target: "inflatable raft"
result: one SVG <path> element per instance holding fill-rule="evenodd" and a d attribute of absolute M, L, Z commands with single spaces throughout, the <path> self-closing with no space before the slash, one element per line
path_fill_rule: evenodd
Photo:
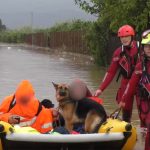
<path fill-rule="evenodd" d="M 85 150 L 131 150 L 133 149 L 136 142 L 136 130 L 132 125 L 120 120 L 116 119 L 109 119 L 104 123 L 99 130 L 99 133 L 93 134 L 79 134 L 73 135 L 67 134 L 69 135 L 51 134 L 41 134 L 34 129 L 30 127 L 18 127 L 16 126 L 14 127 L 7 123 L 0 121 L 0 137 L 1 139 L 0 150 Z"/>

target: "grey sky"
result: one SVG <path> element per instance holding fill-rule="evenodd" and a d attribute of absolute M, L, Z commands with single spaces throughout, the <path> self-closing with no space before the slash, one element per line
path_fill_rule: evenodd
<path fill-rule="evenodd" d="M 74 0 L 0 0 L 0 18 L 2 18 L 2 21 L 10 28 L 22 27 L 23 26 L 30 25 L 31 19 L 31 12 L 33 12 L 33 22 L 34 26 L 39 27 L 46 27 L 51 26 L 56 23 L 68 20 L 76 19 L 80 18 L 81 19 L 90 20 L 94 17 L 88 14 L 87 14 L 83 11 L 76 5 L 75 6 Z"/>

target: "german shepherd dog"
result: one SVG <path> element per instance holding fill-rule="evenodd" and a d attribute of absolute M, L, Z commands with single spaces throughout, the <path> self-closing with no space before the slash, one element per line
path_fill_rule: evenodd
<path fill-rule="evenodd" d="M 53 83 L 54 86 L 56 90 L 56 99 L 59 104 L 59 109 L 60 109 L 65 121 L 65 127 L 69 130 L 67 131 L 72 131 L 74 125 L 80 123 L 84 125 L 84 129 L 86 133 L 96 133 L 101 125 L 103 123 L 106 121 L 107 117 L 106 113 L 102 105 L 99 104 L 93 100 L 92 100 L 88 98 L 84 98 L 80 100 L 74 100 L 70 98 L 70 94 L 68 85 L 66 84 L 57 84 Z"/>

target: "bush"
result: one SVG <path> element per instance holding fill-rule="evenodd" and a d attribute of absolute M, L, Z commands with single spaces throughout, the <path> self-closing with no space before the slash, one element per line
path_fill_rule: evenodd
<path fill-rule="evenodd" d="M 0 32 L 0 42 L 9 43 L 23 43 L 25 40 L 25 36 L 33 31 L 32 30 L 30 27 L 26 27 L 16 30 L 5 30 Z"/>
<path fill-rule="evenodd" d="M 93 23 L 90 28 L 86 34 L 86 37 L 85 38 L 88 44 L 88 46 L 94 58 L 96 63 L 102 66 L 106 66 L 108 62 L 106 61 L 108 60 L 106 51 L 107 47 L 107 45 L 109 37 L 109 31 L 107 27 L 108 25 L 107 21 L 105 24 L 104 24 L 100 22 L 97 21 Z"/>

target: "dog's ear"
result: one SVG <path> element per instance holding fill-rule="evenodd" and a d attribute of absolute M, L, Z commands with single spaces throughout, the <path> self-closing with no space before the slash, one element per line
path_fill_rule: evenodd
<path fill-rule="evenodd" d="M 58 89 L 58 84 L 57 84 L 53 82 L 52 83 L 56 90 Z"/>

